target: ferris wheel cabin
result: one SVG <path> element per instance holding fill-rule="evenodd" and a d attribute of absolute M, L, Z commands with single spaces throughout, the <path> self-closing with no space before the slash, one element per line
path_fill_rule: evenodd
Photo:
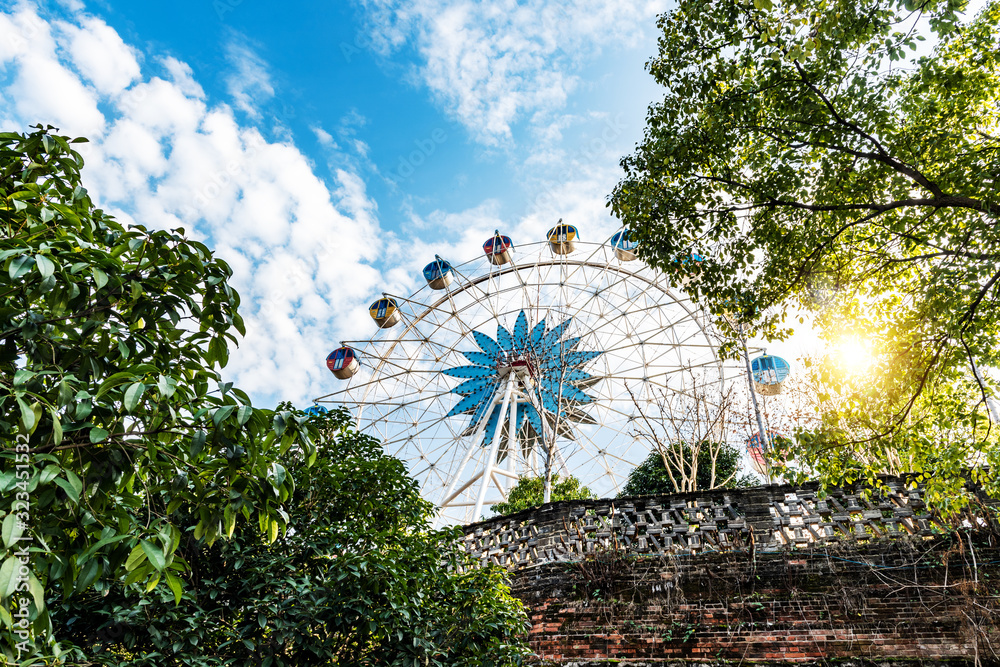
<path fill-rule="evenodd" d="M 344 380 L 348 379 L 357 373 L 360 367 L 358 356 L 355 350 L 347 346 L 343 346 L 330 353 L 326 360 L 327 366 L 336 378 Z"/>
<path fill-rule="evenodd" d="M 436 255 L 434 261 L 424 267 L 423 274 L 428 284 L 432 289 L 439 290 L 443 289 L 449 285 L 453 279 L 454 270 L 450 264 Z"/>
<path fill-rule="evenodd" d="M 511 259 L 511 251 L 513 247 L 511 239 L 507 236 L 501 235 L 497 229 L 494 235 L 483 244 L 483 249 L 485 254 L 493 265 L 502 265 L 508 263 Z"/>
<path fill-rule="evenodd" d="M 318 417 L 328 412 L 328 408 L 317 404 L 315 404 L 305 409 L 304 412 L 306 414 L 314 417 Z"/>
<path fill-rule="evenodd" d="M 547 232 L 547 236 L 552 252 L 559 255 L 565 255 L 571 253 L 575 248 L 575 242 L 579 236 L 578 230 L 574 225 L 562 224 L 561 218 L 558 224 Z"/>
<path fill-rule="evenodd" d="M 631 261 L 636 259 L 636 253 L 637 243 L 632 239 L 630 230 L 626 229 L 613 235 L 611 239 L 611 244 L 618 259 L 622 261 Z"/>
<path fill-rule="evenodd" d="M 390 328 L 399 322 L 401 318 L 397 302 L 393 299 L 388 297 L 384 297 L 371 304 L 369 311 L 372 318 L 380 328 Z"/>
<path fill-rule="evenodd" d="M 751 361 L 751 369 L 755 388 L 758 393 L 765 395 L 776 395 L 781 393 L 781 386 L 790 373 L 790 365 L 782 358 L 765 354 Z"/>

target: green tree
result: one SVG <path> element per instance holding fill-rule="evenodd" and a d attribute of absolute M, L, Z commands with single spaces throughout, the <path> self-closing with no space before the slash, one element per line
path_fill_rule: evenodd
<path fill-rule="evenodd" d="M 992 0 L 973 21 L 960 23 L 961 1 L 805 0 L 800 2 L 681 0 L 676 9 L 660 18 L 659 54 L 648 63 L 650 73 L 666 90 L 664 100 L 650 108 L 644 141 L 622 163 L 626 174 L 610 198 L 610 206 L 639 239 L 641 256 L 687 282 L 690 293 L 717 314 L 734 313 L 750 333 L 778 339 L 788 334 L 789 313 L 810 313 L 828 338 L 851 334 L 867 335 L 878 350 L 878 363 L 858 390 L 823 393 L 824 428 L 800 440 L 796 452 L 801 468 L 835 483 L 853 481 L 901 466 L 924 472 L 940 486 L 939 500 L 957 492 L 962 470 L 972 465 L 974 478 L 995 486 L 1000 452 L 996 446 L 997 416 L 989 414 L 987 399 L 998 387 L 977 368 L 1000 366 L 1000 198 L 1000 142 L 997 100 L 1000 89 L 1000 3 Z M 829 367 L 820 374 L 841 389 L 848 389 Z M 696 250 L 705 261 L 684 261 Z"/>
<path fill-rule="evenodd" d="M 314 430 L 301 416 L 253 408 L 247 395 L 221 378 L 229 347 L 244 330 L 237 293 L 229 286 L 230 268 L 202 244 L 185 238 L 183 230 L 153 231 L 137 226 L 126 228 L 95 207 L 79 176 L 83 161 L 71 141 L 40 127 L 30 134 L 0 133 L 0 511 L 3 547 L 0 569 L 0 649 L 8 660 L 25 651 L 58 652 L 45 598 L 71 598 L 91 590 L 102 594 L 120 582 L 181 597 L 187 564 L 177 547 L 188 538 L 211 544 L 220 536 L 231 535 L 241 520 L 259 528 L 267 541 L 275 541 L 287 526 L 285 506 L 295 486 L 277 456 L 295 447 L 310 465 L 315 459 Z M 13 626 L 23 608 L 30 628 Z"/>
<path fill-rule="evenodd" d="M 698 467 L 695 476 L 696 485 L 694 490 L 709 490 L 713 488 L 748 488 L 758 484 L 759 480 L 751 474 L 740 474 L 740 451 L 735 447 L 726 443 L 698 448 Z M 677 464 L 673 458 L 666 458 L 658 451 L 652 451 L 646 459 L 632 470 L 620 495 L 621 497 L 679 492 L 678 481 L 682 477 L 676 468 Z M 694 460 L 695 456 L 691 446 L 684 442 L 680 460 L 685 462 Z M 674 468 L 672 476 L 667 467 L 668 462 Z M 713 451 L 715 455 L 714 467 L 715 474 L 713 479 Z"/>
<path fill-rule="evenodd" d="M 517 665 L 528 651 L 523 642 L 527 620 L 520 602 L 510 595 L 505 573 L 497 567 L 476 568 L 460 541 L 462 529 L 430 530 L 429 523 L 434 511 L 398 459 L 385 455 L 378 441 L 348 428 L 349 414 L 337 410 L 314 420 L 321 431 L 316 464 L 308 467 L 293 449 L 285 467 L 295 489 L 288 505 L 289 530 L 270 545 L 252 527 L 238 527 L 232 539 L 209 544 L 188 534 L 179 550 L 192 567 L 179 605 L 168 591 L 144 589 L 119 583 L 102 592 L 94 590 L 55 607 L 60 631 L 82 647 L 90 660 L 109 665 L 121 664 L 159 666 L 261 665 L 267 667 L 343 664 L 360 665 Z"/>
<path fill-rule="evenodd" d="M 543 505 L 545 477 L 521 477 L 509 493 L 506 501 L 491 506 L 491 510 L 498 515 L 506 515 Z M 581 486 L 580 480 L 573 476 L 561 477 L 553 475 L 551 497 L 551 501 L 590 499 L 597 497 L 588 487 Z"/>

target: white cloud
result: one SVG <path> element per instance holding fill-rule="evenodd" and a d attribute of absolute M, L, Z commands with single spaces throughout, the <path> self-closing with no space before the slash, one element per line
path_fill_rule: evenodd
<path fill-rule="evenodd" d="M 331 149 L 336 149 L 337 145 L 331 134 L 318 125 L 310 127 L 319 142 L 324 148 Z"/>
<path fill-rule="evenodd" d="M 470 0 L 360 0 L 368 12 L 374 46 L 387 55 L 412 41 L 423 59 L 417 75 L 457 120 L 467 127 L 475 138 L 486 145 L 498 145 L 510 140 L 513 125 L 527 116 L 537 127 L 548 124 L 552 115 L 562 109 L 578 85 L 578 71 L 583 62 L 596 60 L 605 44 L 628 45 L 640 38 L 641 28 L 667 5 L 659 0 L 625 2 L 615 0 L 505 0 L 501 2 L 477 2 Z"/>
<path fill-rule="evenodd" d="M 140 69 L 134 49 L 126 45 L 117 33 L 103 22 L 93 18 L 84 18 L 79 26 L 68 24 L 61 24 L 69 39 L 68 50 L 74 63 L 83 76 L 93 84 L 99 94 L 110 96 L 117 95 L 139 77 Z"/>
<path fill-rule="evenodd" d="M 227 88 L 237 107 L 255 119 L 260 118 L 259 105 L 274 97 L 274 89 L 266 63 L 261 58 L 241 36 L 233 36 L 226 48 L 227 60 L 233 68 L 233 72 L 226 78 Z"/>
<path fill-rule="evenodd" d="M 56 54 L 56 39 L 51 26 L 29 8 L 23 7 L 11 14 L 0 14 L 0 64 L 10 77 L 7 93 L 14 102 L 13 109 L 27 124 L 48 123 L 60 128 L 64 133 L 100 137 L 105 130 L 105 120 L 97 105 L 97 98 L 93 90 L 80 80 L 70 67 L 71 63 L 61 63 Z"/>
<path fill-rule="evenodd" d="M 357 174 L 340 168 L 331 186 L 316 176 L 308 159 L 293 144 L 267 141 L 256 127 L 241 124 L 230 107 L 210 101 L 186 64 L 173 58 L 150 58 L 160 73 L 143 72 L 138 55 L 111 27 L 96 18 L 80 17 L 55 26 L 41 19 L 29 4 L 12 13 L 0 13 L 0 71 L 8 83 L 2 98 L 15 100 L 14 106 L 0 105 L 0 127 L 23 130 L 36 121 L 48 122 L 71 134 L 88 136 L 93 142 L 81 146 L 87 161 L 83 179 L 100 204 L 126 223 L 138 222 L 153 228 L 185 228 L 190 236 L 206 241 L 234 268 L 233 284 L 242 295 L 242 312 L 249 331 L 224 372 L 263 404 L 288 399 L 301 405 L 330 390 L 331 380 L 322 360 L 338 339 L 360 326 L 343 318 L 344 312 L 361 313 L 383 279 L 371 264 L 383 249 L 375 208 Z M 257 105 L 274 95 L 265 63 L 248 48 L 233 43 L 229 56 L 241 81 L 230 83 L 236 106 L 258 119 Z"/>

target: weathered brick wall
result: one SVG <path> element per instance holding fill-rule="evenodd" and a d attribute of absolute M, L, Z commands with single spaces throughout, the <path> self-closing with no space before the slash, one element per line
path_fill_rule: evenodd
<path fill-rule="evenodd" d="M 875 660 L 879 664 L 959 665 L 1000 664 L 1000 544 L 992 533 L 964 534 L 821 546 L 776 552 L 753 549 L 691 555 L 637 555 L 610 548 L 575 562 L 548 562 L 513 570 L 513 592 L 525 602 L 531 617 L 530 643 L 541 660 L 563 665 L 633 664 L 717 664 L 726 662 L 758 664 L 809 663 L 827 664 L 847 659 Z"/>

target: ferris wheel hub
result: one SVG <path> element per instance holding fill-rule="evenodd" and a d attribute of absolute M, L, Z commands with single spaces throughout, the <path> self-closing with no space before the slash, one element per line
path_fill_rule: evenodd
<path fill-rule="evenodd" d="M 513 360 L 499 362 L 497 366 L 497 371 L 500 377 L 506 377 L 512 372 L 516 374 L 517 378 L 530 385 L 534 385 L 534 381 L 535 369 L 532 363 L 526 358 L 518 358 Z"/>

